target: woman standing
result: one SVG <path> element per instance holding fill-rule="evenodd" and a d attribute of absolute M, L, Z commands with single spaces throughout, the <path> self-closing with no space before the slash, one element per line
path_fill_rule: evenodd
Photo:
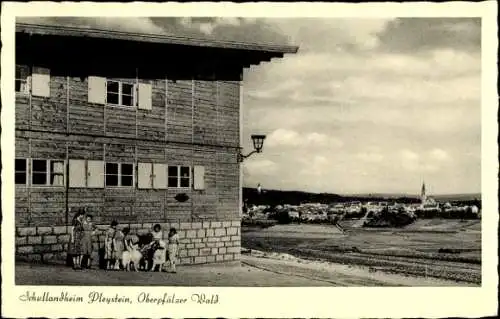
<path fill-rule="evenodd" d="M 115 262 L 114 268 L 115 270 L 119 270 L 124 249 L 124 241 L 126 234 L 123 233 L 128 232 L 127 228 L 122 231 L 118 229 L 116 229 L 113 239 L 113 255 Z"/>
<path fill-rule="evenodd" d="M 69 249 L 73 257 L 73 269 L 77 269 L 81 268 L 81 264 L 83 247 L 82 243 L 84 230 L 83 225 L 83 219 L 85 212 L 83 208 L 80 208 L 73 218 L 72 225 L 70 233 L 70 240 Z"/>
<path fill-rule="evenodd" d="M 82 254 L 87 257 L 87 265 L 84 266 L 89 269 L 91 268 L 92 258 L 93 247 L 92 238 L 95 232 L 95 227 L 92 221 L 92 215 L 88 214 L 87 214 L 83 220 L 83 226 L 82 224 L 83 229 L 82 248 Z"/>
<path fill-rule="evenodd" d="M 176 268 L 178 249 L 179 241 L 179 237 L 175 228 L 171 228 L 169 232 L 168 239 L 168 253 L 169 263 L 171 270 L 172 273 L 176 273 Z"/>

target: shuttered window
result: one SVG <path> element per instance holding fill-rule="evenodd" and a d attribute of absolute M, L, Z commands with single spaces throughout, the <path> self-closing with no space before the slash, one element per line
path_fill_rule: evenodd
<path fill-rule="evenodd" d="M 27 183 L 27 177 L 28 173 L 27 160 L 25 159 L 20 159 L 16 158 L 15 161 L 15 184 L 18 185 L 26 185 Z"/>
<path fill-rule="evenodd" d="M 171 188 L 186 188 L 190 187 L 191 179 L 191 168 L 188 166 L 168 166 L 168 187 Z"/>
<path fill-rule="evenodd" d="M 104 163 L 103 161 L 95 160 L 90 160 L 88 161 L 87 162 L 87 187 L 92 188 L 103 188 L 104 186 Z"/>
<path fill-rule="evenodd" d="M 29 94 L 29 86 L 31 81 L 30 70 L 29 66 L 23 65 L 16 65 L 15 84 L 15 91 L 18 93 L 25 94 Z"/>
<path fill-rule="evenodd" d="M 85 160 L 80 160 L 70 159 L 69 162 L 69 187 L 72 188 L 83 188 L 87 186 L 87 180 L 86 165 Z"/>
<path fill-rule="evenodd" d="M 193 188 L 196 190 L 201 190 L 205 189 L 205 167 L 203 166 L 198 166 L 198 165 L 193 167 Z"/>
<path fill-rule="evenodd" d="M 33 159 L 31 163 L 32 163 L 31 178 L 31 184 L 35 186 L 65 186 L 65 164 L 64 160 L 53 160 L 37 159 Z"/>
<path fill-rule="evenodd" d="M 50 70 L 46 68 L 34 67 L 33 69 L 31 82 L 32 82 L 31 86 L 33 96 L 50 97 Z"/>
<path fill-rule="evenodd" d="M 166 170 L 167 165 L 166 164 L 154 163 L 153 166 L 153 188 L 158 189 L 165 189 L 167 186 L 167 174 Z"/>
<path fill-rule="evenodd" d="M 134 83 L 112 80 L 107 80 L 106 85 L 106 103 L 109 104 L 119 106 L 134 107 L 136 103 L 135 104 L 136 96 L 135 89 L 136 87 Z"/>
<path fill-rule="evenodd" d="M 147 189 L 152 188 L 152 187 L 153 181 L 152 183 L 153 168 L 152 163 L 138 163 L 138 188 Z"/>
<path fill-rule="evenodd" d="M 134 186 L 134 169 L 133 164 L 127 163 L 106 163 L 105 174 L 105 185 L 107 186 L 130 187 Z"/>
<path fill-rule="evenodd" d="M 93 76 L 89 76 L 88 79 L 88 102 L 92 103 L 101 104 L 105 104 L 106 102 L 106 79 L 103 77 Z"/>

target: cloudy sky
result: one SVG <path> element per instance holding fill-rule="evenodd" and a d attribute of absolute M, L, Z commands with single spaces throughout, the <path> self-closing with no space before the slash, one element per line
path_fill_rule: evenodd
<path fill-rule="evenodd" d="M 465 193 L 480 192 L 481 84 L 480 19 L 437 18 L 369 19 L 313 18 L 309 19 L 167 18 L 99 19 L 77 18 L 29 18 L 26 22 L 81 25 L 130 31 L 215 37 L 219 39 L 299 45 L 299 53 L 246 69 L 244 81 L 244 151 L 251 151 L 250 133 L 267 133 L 263 153 L 247 159 L 244 165 L 244 185 L 253 187 L 260 183 L 266 189 L 289 189 L 346 194 L 355 193 L 418 193 L 423 179 L 432 193 Z"/>

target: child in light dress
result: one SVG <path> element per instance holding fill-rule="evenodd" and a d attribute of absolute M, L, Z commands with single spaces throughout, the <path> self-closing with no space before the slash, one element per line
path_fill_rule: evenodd
<path fill-rule="evenodd" d="M 170 272 L 175 273 L 176 273 L 176 267 L 178 251 L 179 241 L 179 237 L 175 228 L 171 228 L 169 232 L 168 239 L 168 256 L 169 260 Z"/>
<path fill-rule="evenodd" d="M 116 229 L 118 224 L 117 221 L 112 221 L 110 227 L 106 232 L 105 237 L 105 253 L 104 258 L 106 262 L 106 269 L 108 270 L 112 269 L 114 264 L 113 262 L 115 255 L 114 257 L 113 251 L 114 249 L 113 244 L 113 240 L 115 236 Z"/>

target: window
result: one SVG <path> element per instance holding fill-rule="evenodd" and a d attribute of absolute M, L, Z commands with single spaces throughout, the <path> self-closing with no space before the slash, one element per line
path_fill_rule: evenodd
<path fill-rule="evenodd" d="M 134 169 L 133 164 L 125 163 L 106 163 L 105 174 L 105 182 L 106 186 L 117 186 L 130 187 L 134 185 Z"/>
<path fill-rule="evenodd" d="M 16 92 L 25 94 L 29 94 L 29 81 L 30 77 L 29 75 L 30 71 L 28 66 L 22 65 L 16 65 L 15 86 L 15 90 Z"/>
<path fill-rule="evenodd" d="M 112 104 L 122 106 L 134 106 L 134 88 L 135 88 L 134 84 L 119 81 L 107 80 L 106 91 L 107 92 L 106 96 L 107 100 L 106 100 L 108 104 Z"/>
<path fill-rule="evenodd" d="M 64 161 L 60 160 L 48 160 L 32 159 L 32 172 L 31 176 L 32 180 L 32 185 L 47 186 L 64 186 L 64 171 L 65 165 Z"/>
<path fill-rule="evenodd" d="M 18 185 L 26 185 L 27 183 L 27 160 L 25 159 L 15 159 L 15 184 Z"/>
<path fill-rule="evenodd" d="M 190 167 L 186 166 L 169 166 L 168 169 L 168 187 L 173 188 L 186 188 L 190 187 L 191 175 L 191 171 Z"/>

